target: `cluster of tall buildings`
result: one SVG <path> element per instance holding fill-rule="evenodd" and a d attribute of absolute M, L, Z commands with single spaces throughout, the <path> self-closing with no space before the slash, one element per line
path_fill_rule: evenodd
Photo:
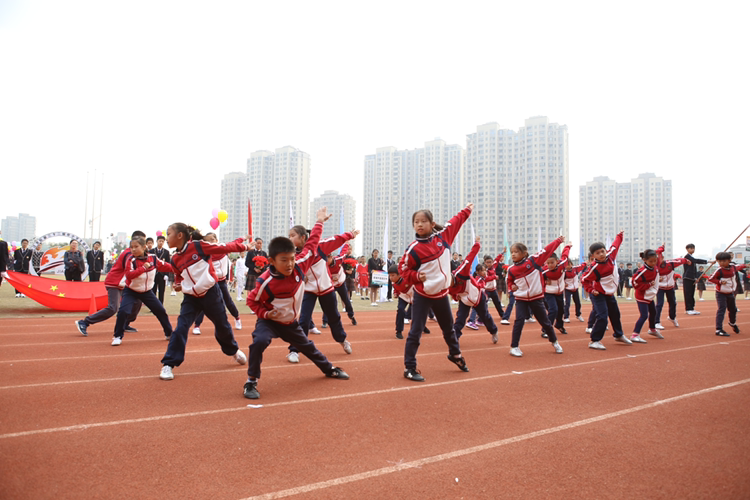
<path fill-rule="evenodd" d="M 36 217 L 20 212 L 18 216 L 9 216 L 3 219 L 0 224 L 0 236 L 6 241 L 20 241 L 25 238 L 32 241 L 36 236 Z"/>
<path fill-rule="evenodd" d="M 437 223 L 443 224 L 471 201 L 475 206 L 473 215 L 454 244 L 455 251 L 466 254 L 472 245 L 472 227 L 482 242 L 482 253 L 495 254 L 501 251 L 505 242 L 524 241 L 532 252 L 558 236 L 565 235 L 585 248 L 592 242 L 612 240 L 620 229 L 627 230 L 620 260 L 637 261 L 640 250 L 666 242 L 666 255 L 672 255 L 672 203 L 671 182 L 651 174 L 643 174 L 628 183 L 619 183 L 606 177 L 598 177 L 580 188 L 580 241 L 570 233 L 569 154 L 567 126 L 550 122 L 546 116 L 528 118 L 519 129 L 506 129 L 495 123 L 482 124 L 466 137 L 466 145 L 452 144 L 437 138 L 415 149 L 379 148 L 364 157 L 364 167 L 362 243 L 365 255 L 374 249 L 400 254 L 414 238 L 410 216 L 419 209 L 430 209 Z M 330 190 L 310 200 L 310 155 L 289 145 L 272 151 L 257 151 L 249 156 L 246 171 L 226 174 L 221 185 L 221 208 L 229 212 L 228 222 L 220 231 L 220 240 L 225 241 L 245 235 L 247 231 L 247 201 L 252 202 L 253 234 L 264 239 L 287 234 L 291 222 L 310 226 L 319 207 L 327 206 L 333 217 L 325 227 L 324 238 L 357 226 L 355 199 L 350 195 Z M 387 229 L 387 248 L 383 248 Z"/>

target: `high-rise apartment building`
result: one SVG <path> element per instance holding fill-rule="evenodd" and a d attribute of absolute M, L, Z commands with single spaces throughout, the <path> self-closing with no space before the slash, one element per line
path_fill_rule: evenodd
<path fill-rule="evenodd" d="M 580 216 L 581 237 L 584 245 L 584 254 L 590 244 L 599 241 L 606 243 L 612 241 L 619 230 L 625 230 L 623 242 L 618 254 L 618 260 L 622 262 L 638 262 L 640 252 L 648 248 L 655 249 L 665 242 L 665 257 L 674 258 L 673 250 L 672 198 L 671 181 L 646 172 L 627 183 L 619 183 L 606 177 L 597 177 L 579 188 Z"/>
<path fill-rule="evenodd" d="M 4 218 L 0 224 L 0 230 L 2 238 L 6 241 L 20 241 L 24 239 L 32 240 L 36 235 L 36 218 L 25 213 L 19 213 L 18 217 L 12 216 Z"/>
<path fill-rule="evenodd" d="M 312 227 L 316 221 L 316 213 L 322 207 L 326 207 L 328 212 L 333 215 L 324 226 L 322 239 L 328 238 L 340 233 L 342 216 L 344 231 L 350 231 L 356 228 L 356 205 L 355 200 L 351 195 L 345 194 L 332 190 L 327 190 L 321 195 L 312 200 L 308 214 L 309 218 L 307 222 L 307 228 Z"/>
<path fill-rule="evenodd" d="M 561 235 L 569 236 L 569 188 L 568 135 L 567 126 L 550 123 L 546 116 L 528 118 L 518 131 L 503 129 L 496 123 L 480 125 L 475 133 L 467 135 L 466 162 L 464 177 L 464 200 L 476 204 L 471 220 L 477 234 L 481 238 L 482 254 L 497 254 L 503 249 L 503 229 L 507 226 L 507 238 L 509 245 L 516 241 L 525 243 L 532 252 L 537 252 L 539 241 L 544 245 Z M 462 248 L 468 249 L 472 243 L 470 231 L 462 231 Z"/>
<path fill-rule="evenodd" d="M 437 223 L 442 224 L 462 208 L 462 176 L 464 157 L 463 147 L 456 145 L 449 145 L 441 139 L 425 142 L 425 147 L 412 150 L 398 150 L 394 147 L 377 148 L 375 154 L 365 156 L 364 166 L 363 243 L 363 253 L 368 256 L 373 249 L 378 249 L 382 254 L 391 249 L 397 256 L 403 253 L 408 245 L 415 239 L 410 218 L 415 211 L 423 208 L 431 210 Z M 388 248 L 383 249 L 385 222 L 388 221 Z"/>
<path fill-rule="evenodd" d="M 308 220 L 310 168 L 310 155 L 291 146 L 286 146 L 273 151 L 257 151 L 251 154 L 247 162 L 244 186 L 241 177 L 236 173 L 228 174 L 222 182 L 221 208 L 229 212 L 229 222 L 221 231 L 221 241 L 227 241 L 247 234 L 247 202 L 249 197 L 251 204 L 254 236 L 262 238 L 266 243 L 275 236 L 287 236 L 290 225 L 290 212 L 293 213 L 295 224 L 306 224 Z"/>

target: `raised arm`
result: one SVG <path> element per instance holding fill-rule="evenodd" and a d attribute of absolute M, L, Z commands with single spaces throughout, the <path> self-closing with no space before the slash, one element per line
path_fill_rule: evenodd
<path fill-rule="evenodd" d="M 546 261 L 565 240 L 565 238 L 561 236 L 554 240 L 550 243 L 540 252 L 531 257 L 541 268 L 545 265 Z"/>
<path fill-rule="evenodd" d="M 243 238 L 239 238 L 234 241 L 224 244 L 215 244 L 202 241 L 200 243 L 203 252 L 208 255 L 225 255 L 234 252 L 242 252 L 250 249 L 249 245 L 245 243 Z"/>
<path fill-rule="evenodd" d="M 479 238 L 477 238 L 468 255 L 464 260 L 454 272 L 454 275 L 462 278 L 463 279 L 469 279 L 471 274 L 471 265 L 474 259 L 478 254 L 480 249 L 480 245 Z"/>
<path fill-rule="evenodd" d="M 441 236 L 445 239 L 448 244 L 451 245 L 455 239 L 461 227 L 469 217 L 471 215 L 473 208 L 473 204 L 469 203 L 466 207 L 448 221 L 441 232 Z"/>
<path fill-rule="evenodd" d="M 621 230 L 617 235 L 614 240 L 607 255 L 613 260 L 615 260 L 620 247 L 623 241 L 624 230 Z"/>
<path fill-rule="evenodd" d="M 323 222 L 319 222 L 314 225 L 308 238 L 302 250 L 296 255 L 296 265 L 297 263 L 305 274 L 315 261 L 315 256 L 323 229 Z"/>
<path fill-rule="evenodd" d="M 343 245 L 348 241 L 353 240 L 359 233 L 358 229 L 354 231 L 345 233 L 328 238 L 324 240 L 320 241 L 318 245 L 323 252 L 327 255 Z"/>

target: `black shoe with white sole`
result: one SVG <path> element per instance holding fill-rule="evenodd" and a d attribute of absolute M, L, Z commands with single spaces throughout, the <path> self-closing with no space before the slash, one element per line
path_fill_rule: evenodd
<path fill-rule="evenodd" d="M 739 334 L 741 332 L 736 324 L 732 324 L 730 323 L 729 325 L 732 329 L 735 334 Z"/>
<path fill-rule="evenodd" d="M 326 376 L 330 378 L 335 378 L 344 380 L 348 380 L 350 378 L 348 374 L 338 367 L 334 367 L 331 372 L 327 373 Z"/>
<path fill-rule="evenodd" d="M 409 368 L 404 370 L 404 377 L 410 380 L 420 382 L 422 382 L 426 380 L 424 378 L 417 369 Z"/>
<path fill-rule="evenodd" d="M 447 358 L 452 362 L 458 366 L 463 372 L 469 372 L 469 370 L 463 357 L 459 357 L 457 358 L 451 355 L 448 355 Z"/>
<path fill-rule="evenodd" d="M 248 399 L 259 399 L 260 395 L 257 389 L 257 382 L 253 382 L 247 381 L 244 386 L 244 397 Z"/>

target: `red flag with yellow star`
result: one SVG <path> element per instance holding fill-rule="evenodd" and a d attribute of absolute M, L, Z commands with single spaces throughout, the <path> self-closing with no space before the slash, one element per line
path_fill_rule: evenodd
<path fill-rule="evenodd" d="M 40 277 L 12 271 L 8 271 L 8 281 L 14 288 L 28 297 L 45 306 L 55 310 L 68 311 L 88 311 L 94 299 L 98 310 L 107 306 L 108 300 L 106 289 L 103 282 L 76 282 Z"/>

